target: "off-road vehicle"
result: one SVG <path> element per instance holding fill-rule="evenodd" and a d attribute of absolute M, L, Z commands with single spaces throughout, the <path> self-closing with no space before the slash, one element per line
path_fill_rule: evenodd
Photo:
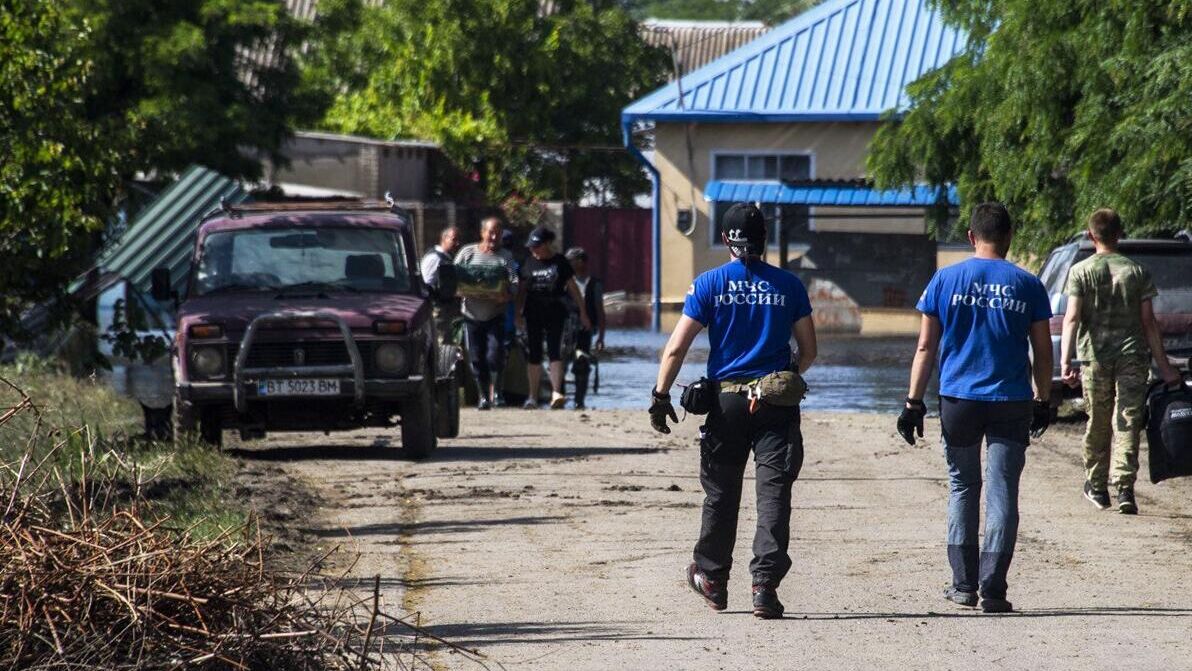
<path fill-rule="evenodd" d="M 313 204 L 263 204 L 221 208 L 200 224 L 196 237 L 188 286 L 177 306 L 177 327 L 172 351 L 176 382 L 173 408 L 175 435 L 196 434 L 205 443 L 220 446 L 223 430 L 239 429 L 242 439 L 260 438 L 270 431 L 329 431 L 371 427 L 401 426 L 401 446 L 409 456 L 426 457 L 436 446 L 437 438 L 457 436 L 459 417 L 456 348 L 436 345 L 427 290 L 420 276 L 409 215 L 392 204 L 350 201 Z M 169 270 L 161 267 L 153 273 L 153 295 L 159 300 L 171 300 Z"/>

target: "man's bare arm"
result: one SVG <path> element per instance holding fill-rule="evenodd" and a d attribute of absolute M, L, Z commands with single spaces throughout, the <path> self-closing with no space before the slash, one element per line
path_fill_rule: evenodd
<path fill-rule="evenodd" d="M 1162 342 L 1162 336 L 1154 314 L 1152 301 L 1148 299 L 1141 302 L 1141 321 L 1145 337 L 1153 358 L 1157 366 L 1161 379 L 1169 385 L 1178 383 L 1182 378 L 1179 371 L 1171 365 Z"/>
<path fill-rule="evenodd" d="M 1074 356 L 1082 302 L 1080 296 L 1068 296 L 1067 308 L 1062 323 L 1060 362 L 1062 379 L 1067 384 L 1074 387 L 1080 379 L 1080 371 L 1071 365 Z"/>
<path fill-rule="evenodd" d="M 1040 320 L 1032 323 L 1029 337 L 1033 355 L 1032 371 L 1035 390 L 1035 398 L 1042 401 L 1046 401 L 1050 398 L 1053 369 L 1054 364 L 1052 346 L 1050 338 L 1050 326 L 1048 320 Z"/>
<path fill-rule="evenodd" d="M 922 315 L 920 333 L 917 346 L 912 365 L 908 398 L 921 401 L 925 395 L 928 383 L 936 361 L 941 330 L 940 322 L 934 317 L 927 315 Z"/>
<path fill-rule="evenodd" d="M 798 349 L 797 365 L 799 374 L 803 374 L 809 369 L 816 358 L 818 353 L 817 338 L 813 318 L 809 315 L 800 319 L 793 325 L 792 330 Z"/>
<path fill-rule="evenodd" d="M 659 371 L 655 387 L 655 391 L 661 394 L 667 394 L 672 387 L 692 342 L 703 327 L 699 322 L 686 315 L 682 314 L 664 349 L 661 359 Z"/>

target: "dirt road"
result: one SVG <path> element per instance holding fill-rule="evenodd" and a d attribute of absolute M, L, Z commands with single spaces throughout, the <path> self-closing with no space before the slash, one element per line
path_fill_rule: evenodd
<path fill-rule="evenodd" d="M 998 617 L 952 606 L 939 597 L 949 579 L 942 542 L 946 488 L 936 426 L 923 446 L 909 449 L 895 437 L 891 415 L 812 414 L 803 419 L 807 458 L 794 494 L 792 572 L 781 588 L 787 619 L 762 623 L 750 616 L 747 566 L 753 527 L 752 485 L 746 491 L 728 613 L 710 612 L 683 584 L 681 575 L 698 528 L 701 494 L 697 478 L 696 418 L 688 418 L 670 438 L 649 432 L 644 412 L 470 412 L 465 413 L 461 438 L 443 443 L 433 459 L 420 463 L 388 459 L 393 432 L 362 432 L 329 438 L 278 436 L 251 448 L 248 460 L 265 459 L 316 489 L 322 502 L 315 519 L 298 521 L 326 544 L 342 543 L 362 553 L 356 575 L 381 574 L 387 603 L 418 611 L 432 632 L 477 650 L 509 669 L 1083 669 L 1192 670 L 1192 480 L 1139 486 L 1139 517 L 1096 511 L 1082 499 L 1077 426 L 1060 426 L 1030 448 L 1024 479 L 1020 539 L 1011 576 L 1011 599 L 1021 613 Z M 473 668 L 458 656 L 440 647 L 428 653 L 436 669 Z"/>

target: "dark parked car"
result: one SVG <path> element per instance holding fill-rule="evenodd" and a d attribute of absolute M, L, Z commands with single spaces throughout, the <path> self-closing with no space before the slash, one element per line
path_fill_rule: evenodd
<path fill-rule="evenodd" d="M 174 407 L 175 435 L 195 433 L 206 443 L 219 446 L 223 429 L 238 429 L 243 438 L 260 438 L 268 431 L 326 431 L 401 425 L 401 446 L 413 457 L 427 456 L 440 438 L 458 435 L 459 405 L 455 347 L 437 347 L 426 289 L 419 274 L 410 220 L 404 211 L 381 203 L 340 202 L 311 205 L 259 205 L 228 208 L 211 216 L 198 228 L 188 288 L 179 305 L 172 361 L 176 372 Z M 170 300 L 168 269 L 154 272 L 154 297 Z"/>
<path fill-rule="evenodd" d="M 1181 368 L 1186 368 L 1188 359 L 1192 354 L 1192 235 L 1182 233 L 1174 239 L 1125 239 L 1120 242 L 1120 253 L 1143 265 L 1150 273 L 1160 294 L 1153 302 L 1156 317 L 1169 358 Z M 1067 387 L 1060 381 L 1060 344 L 1063 316 L 1067 308 L 1067 298 L 1064 292 L 1070 268 L 1076 263 L 1095 253 L 1093 242 L 1082 235 L 1072 241 L 1053 250 L 1042 267 L 1039 276 L 1050 296 L 1054 316 L 1050 322 L 1054 359 L 1056 363 L 1053 375 L 1053 398 L 1058 403 L 1060 399 L 1078 396 L 1081 390 Z"/>

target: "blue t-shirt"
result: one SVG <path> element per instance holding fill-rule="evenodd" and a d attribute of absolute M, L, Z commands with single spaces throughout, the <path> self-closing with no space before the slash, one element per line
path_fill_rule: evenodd
<path fill-rule="evenodd" d="M 710 353 L 707 366 L 707 376 L 715 380 L 754 378 L 788 368 L 791 357 L 790 342 L 793 324 L 813 312 L 807 292 L 797 275 L 757 260 L 748 264 L 735 260 L 699 275 L 691 286 L 686 297 L 683 312 L 709 329 Z"/>
<path fill-rule="evenodd" d="M 1033 398 L 1029 353 L 1029 331 L 1034 322 L 1052 317 L 1048 292 L 1035 276 L 1006 261 L 974 258 L 937 271 L 925 290 L 917 306 L 919 311 L 940 321 L 942 329 L 940 344 L 940 395 L 978 401 L 1021 401 Z"/>

